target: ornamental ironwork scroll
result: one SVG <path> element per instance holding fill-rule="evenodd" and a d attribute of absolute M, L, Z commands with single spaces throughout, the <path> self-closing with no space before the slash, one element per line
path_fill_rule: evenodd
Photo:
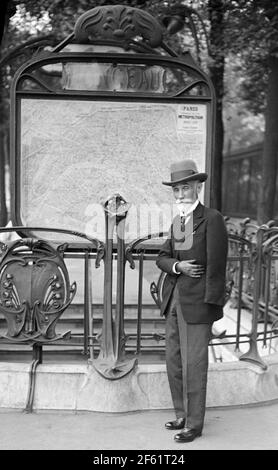
<path fill-rule="evenodd" d="M 11 141 L 12 181 L 11 216 L 13 225 L 52 225 L 85 231 L 91 204 L 97 203 L 101 184 L 103 197 L 109 189 L 121 193 L 126 190 L 122 171 L 127 171 L 131 175 L 136 172 L 138 183 L 132 188 L 128 177 L 128 200 L 135 205 L 140 200 L 137 196 L 144 190 L 144 204 L 164 203 L 161 186 L 155 176 L 155 169 L 160 161 L 162 170 L 167 173 L 167 165 L 189 151 L 202 170 L 210 170 L 213 140 L 212 135 L 215 98 L 211 81 L 192 59 L 188 51 L 181 56 L 165 45 L 163 37 L 166 32 L 161 23 L 144 10 L 123 5 L 102 6 L 89 10 L 79 17 L 72 33 L 59 44 L 50 50 L 39 53 L 20 67 L 14 78 L 11 91 Z M 118 172 L 111 173 L 112 186 L 104 175 L 108 166 L 117 165 Z M 150 162 L 154 171 L 149 171 L 151 184 L 145 192 L 146 168 Z M 132 159 L 131 167 L 124 168 L 126 156 L 132 153 L 142 158 Z M 41 184 L 45 180 L 45 172 L 51 173 L 53 185 Z M 209 181 L 205 187 L 204 198 L 209 199 L 211 191 Z M 38 173 L 34 171 L 38 157 L 41 163 Z M 78 191 L 78 204 L 73 197 Z M 113 180 L 119 174 L 118 182 Z M 43 127 L 43 132 L 37 132 Z"/>
<path fill-rule="evenodd" d="M 215 98 L 212 82 L 195 62 L 187 50 L 180 58 L 164 41 L 165 28 L 145 10 L 122 5 L 102 6 L 89 10 L 78 18 L 72 33 L 53 49 L 37 55 L 18 70 L 13 81 L 11 105 L 11 158 L 13 162 L 12 186 L 14 193 L 12 199 L 12 224 L 23 225 L 39 218 L 45 226 L 56 222 L 76 230 L 87 224 L 88 205 L 98 202 L 100 193 L 99 182 L 105 195 L 105 184 L 115 192 L 127 191 L 126 181 L 130 182 L 128 200 L 136 205 L 139 200 L 134 192 L 138 181 L 148 193 L 152 187 L 152 199 L 146 199 L 148 205 L 153 202 L 157 183 L 156 172 L 147 167 L 150 161 L 157 169 L 159 161 L 169 163 L 188 148 L 203 170 L 211 168 Z M 106 227 L 103 328 L 99 337 L 100 353 L 93 365 L 104 378 L 116 379 L 125 375 L 135 367 L 136 359 L 128 360 L 125 354 L 124 303 L 125 263 L 130 253 L 125 253 L 124 230 L 128 204 L 119 194 L 115 194 L 104 203 Z M 62 288 L 60 278 L 46 283 L 47 293 L 34 286 L 40 298 L 37 302 L 28 290 L 29 297 L 18 302 L 12 284 L 16 278 L 16 290 L 20 284 L 15 275 L 6 269 L 0 272 L 3 278 L 2 307 L 12 322 L 7 333 L 11 339 L 15 333 L 21 341 L 54 341 L 56 319 L 72 298 L 67 276 Z M 18 263 L 18 270 L 26 269 L 32 287 L 34 282 L 36 261 L 26 258 L 24 268 Z M 113 257 L 117 259 L 117 295 L 115 312 L 112 305 Z M 42 279 L 63 274 L 63 269 L 52 263 L 53 272 L 50 276 L 50 268 L 40 275 Z M 49 195 L 49 184 L 42 187 L 41 182 L 48 168 L 54 171 Z M 42 127 L 41 115 L 49 127 L 41 138 L 41 145 L 37 146 L 37 129 Z M 142 160 L 134 158 L 132 164 L 139 163 L 130 170 L 122 156 L 123 155 L 143 155 Z M 89 293 L 91 282 L 88 275 L 85 284 L 85 295 L 89 312 L 91 301 Z M 36 176 L 30 157 L 41 162 L 41 177 Z M 116 170 L 112 176 L 120 175 L 112 185 L 106 175 L 108 166 Z M 152 143 L 142 151 L 141 141 L 151 136 Z M 91 337 L 92 322 L 88 320 L 87 337 Z M 207 183 L 204 198 L 208 200 L 211 190 Z M 129 142 L 129 148 L 122 151 L 121 142 Z M 31 124 L 25 129 L 26 116 L 31 118 Z M 34 196 L 42 192 L 44 196 L 34 201 Z M 196 122 L 198 126 L 198 145 L 196 145 Z M 151 179 L 146 183 L 146 167 Z M 56 155 L 58 137 L 60 155 Z M 127 171 L 130 179 L 121 178 Z M 12 274 L 13 278 L 7 280 L 7 274 Z M 120 122 L 128 123 L 132 124 L 119 126 Z M 98 262 L 102 258 L 97 250 Z M 143 125 L 138 129 L 139 118 Z M 194 133 L 194 149 L 191 145 Z M 78 191 L 78 203 L 74 196 Z M 150 132 L 150 123 L 155 131 Z M 52 328 L 45 326 L 50 321 Z M 112 118 L 116 125 L 111 127 Z M 132 180 L 135 173 L 138 180 Z M 33 251 L 29 245 L 27 252 Z M 61 135 L 66 137 L 62 143 Z"/>
<path fill-rule="evenodd" d="M 55 328 L 59 318 L 72 301 L 76 292 L 76 283 L 70 284 L 67 269 L 61 255 L 66 248 L 66 244 L 61 245 L 57 248 L 45 241 L 28 238 L 17 240 L 8 244 L 1 244 L 0 273 L 0 311 L 4 316 L 7 322 L 7 332 L 0 336 L 4 341 L 31 344 L 48 343 L 70 337 L 70 332 L 57 335 Z"/>
<path fill-rule="evenodd" d="M 76 41 L 80 43 L 87 43 L 94 42 L 98 39 L 102 41 L 111 41 L 128 42 L 139 36 L 144 40 L 152 47 L 156 47 L 161 45 L 163 33 L 162 27 L 155 18 L 145 11 L 136 8 L 119 5 L 113 6 L 104 6 L 96 7 L 84 13 L 76 22 L 74 31 Z"/>
<path fill-rule="evenodd" d="M 98 358 L 92 362 L 97 371 L 104 377 L 111 380 L 118 379 L 128 374 L 135 366 L 137 362 L 137 358 L 128 359 L 125 354 L 125 350 L 126 336 L 124 330 L 124 298 L 125 276 L 125 245 L 124 240 L 125 222 L 129 205 L 120 194 L 115 194 L 107 199 L 103 206 L 105 213 L 106 239 L 104 290 L 103 324 L 101 333 L 98 338 L 100 345 L 100 352 Z M 116 309 L 113 316 L 112 299 L 113 273 L 113 239 L 116 231 L 117 255 L 117 286 Z"/>
<path fill-rule="evenodd" d="M 255 270 L 254 279 L 254 298 L 252 316 L 252 324 L 249 336 L 249 350 L 238 359 L 251 362 L 259 366 L 264 370 L 267 370 L 267 365 L 261 358 L 258 352 L 257 342 L 258 336 L 259 306 L 262 292 L 261 290 L 263 274 L 264 270 L 266 275 L 265 282 L 266 292 L 264 320 L 264 343 L 266 339 L 268 316 L 269 300 L 270 278 L 271 260 L 273 253 L 277 254 L 278 227 L 273 227 L 273 221 L 269 221 L 267 224 L 263 224 L 258 228 L 256 240 L 256 247 L 254 255 Z"/>

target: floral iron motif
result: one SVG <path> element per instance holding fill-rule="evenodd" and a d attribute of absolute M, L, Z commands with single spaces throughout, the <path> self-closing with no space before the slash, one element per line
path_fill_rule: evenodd
<path fill-rule="evenodd" d="M 72 301 L 76 291 L 76 283 L 70 284 L 67 269 L 62 257 L 62 253 L 67 245 L 61 245 L 57 248 L 45 241 L 27 238 L 14 241 L 2 247 L 2 255 L 0 252 L 0 311 L 4 316 L 7 322 L 7 331 L 5 335 L 0 336 L 3 339 L 18 342 L 25 342 L 30 344 L 51 342 L 60 339 L 69 337 L 70 333 L 56 334 L 55 327 L 59 318 Z"/>
<path fill-rule="evenodd" d="M 163 30 L 159 23 L 148 12 L 136 8 L 119 5 L 113 6 L 102 6 L 96 7 L 86 12 L 80 16 L 76 23 L 74 32 L 75 36 L 75 41 L 79 43 L 88 43 L 102 40 L 118 42 L 128 42 L 133 39 L 138 38 L 143 39 L 150 47 L 158 47 L 162 43 Z"/>
<path fill-rule="evenodd" d="M 130 205 L 120 194 L 116 193 L 109 197 L 103 204 L 105 214 L 106 234 L 105 268 L 104 291 L 104 303 L 102 332 L 98 337 L 100 348 L 99 357 L 92 362 L 96 370 L 105 378 L 111 380 L 116 380 L 123 377 L 133 370 L 137 363 L 137 358 L 126 358 L 125 349 L 125 345 L 127 337 L 124 330 L 124 301 L 125 259 L 124 242 L 125 222 Z M 117 291 L 115 315 L 113 315 L 112 308 L 113 263 L 113 238 L 114 232 L 116 233 L 117 249 Z"/>
<path fill-rule="evenodd" d="M 104 211 L 108 213 L 108 214 L 111 218 L 115 216 L 120 217 L 125 217 L 130 207 L 130 203 L 127 202 L 119 193 L 115 193 L 107 199 L 103 205 Z"/>

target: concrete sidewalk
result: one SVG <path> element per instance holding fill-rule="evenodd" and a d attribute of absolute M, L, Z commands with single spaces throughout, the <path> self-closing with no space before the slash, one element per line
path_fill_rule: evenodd
<path fill-rule="evenodd" d="M 21 411 L 9 410 L 0 410 L 0 450 L 128 450 L 132 449 L 137 450 L 151 449 L 156 450 L 178 450 L 182 451 L 193 450 L 278 450 L 278 401 L 266 404 L 240 407 L 208 408 L 206 414 L 206 421 L 202 436 L 191 443 L 183 444 L 178 444 L 173 441 L 174 431 L 167 431 L 163 424 L 174 416 L 172 410 L 145 411 L 125 413 L 103 413 L 91 412 L 77 413 L 56 411 L 27 414 Z"/>

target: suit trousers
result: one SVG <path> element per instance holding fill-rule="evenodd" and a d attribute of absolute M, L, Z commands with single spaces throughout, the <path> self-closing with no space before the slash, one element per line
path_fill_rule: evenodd
<path fill-rule="evenodd" d="M 211 336 L 211 331 L 212 323 L 192 324 L 185 321 L 179 301 L 177 288 L 175 288 L 166 317 L 166 366 L 173 404 L 177 418 L 186 418 L 186 426 L 192 429 L 202 430 L 204 422 L 206 399 L 208 360 L 208 346 Z"/>

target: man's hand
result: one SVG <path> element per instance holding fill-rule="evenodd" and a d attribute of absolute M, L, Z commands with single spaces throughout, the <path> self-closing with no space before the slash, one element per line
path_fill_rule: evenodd
<path fill-rule="evenodd" d="M 176 266 L 176 268 L 177 272 L 181 272 L 181 273 L 194 278 L 198 278 L 202 275 L 204 274 L 205 270 L 203 266 L 198 264 L 193 264 L 197 261 L 193 259 L 192 260 L 180 261 Z"/>

